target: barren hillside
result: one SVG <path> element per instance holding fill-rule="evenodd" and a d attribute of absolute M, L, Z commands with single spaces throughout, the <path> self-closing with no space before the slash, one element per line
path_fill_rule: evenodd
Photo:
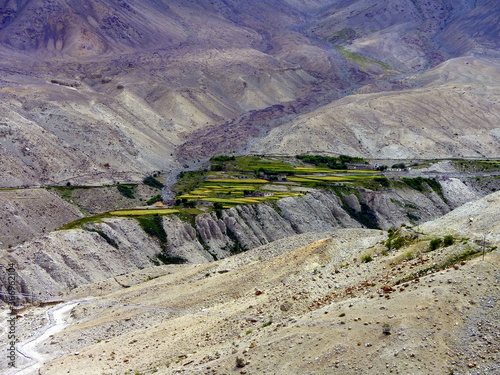
<path fill-rule="evenodd" d="M 76 290 L 74 296 L 96 296 L 72 309 L 69 327 L 38 348 L 48 359 L 58 353 L 61 357 L 44 365 L 40 373 L 54 374 L 85 371 L 92 374 L 154 373 L 169 374 L 177 373 L 202 374 L 240 373 L 255 374 L 273 373 L 358 374 L 362 371 L 424 374 L 429 373 L 490 374 L 498 372 L 498 289 L 498 224 L 496 218 L 499 209 L 500 195 L 495 193 L 417 228 L 401 228 L 395 232 L 349 229 L 290 237 L 237 256 L 204 265 L 170 266 L 136 273 L 120 278 L 120 284 L 112 280 Z M 42 324 L 45 309 L 29 309 L 19 322 Z M 492 228 L 483 245 L 479 231 L 484 227 Z M 444 238 L 444 242 L 433 248 L 430 241 Z M 392 243 L 401 242 L 401 247 L 386 244 L 388 237 Z"/>
<path fill-rule="evenodd" d="M 103 184 L 118 180 L 140 180 L 148 171 L 177 169 L 182 164 L 217 154 L 246 151 L 292 153 L 300 150 L 356 154 L 370 156 L 382 150 L 383 155 L 395 158 L 423 155 L 434 157 L 497 156 L 498 68 L 496 61 L 498 23 L 493 22 L 496 1 L 422 1 L 396 0 L 371 6 L 362 1 L 248 1 L 131 1 L 7 0 L 0 2 L 0 97 L 0 123 L 1 187 L 62 183 Z M 457 83 L 453 71 L 462 69 L 467 82 Z"/>
<path fill-rule="evenodd" d="M 500 121 L 499 0 L 0 0 L 0 323 L 15 328 L 14 345 L 7 330 L 0 330 L 3 353 L 14 352 L 17 368 L 9 368 L 7 355 L 0 356 L 0 367 L 7 375 L 57 374 L 258 374 L 462 374 L 500 375 L 500 250 L 500 178 Z M 14 305 L 5 305 L 10 292 L 17 294 Z"/>

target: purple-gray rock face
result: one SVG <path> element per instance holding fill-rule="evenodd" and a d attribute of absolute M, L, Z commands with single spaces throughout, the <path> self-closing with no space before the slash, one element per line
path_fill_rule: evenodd
<path fill-rule="evenodd" d="M 364 1 L 304 1 L 288 0 L 266 1 L 155 1 L 37 0 L 23 1 L 1 0 L 0 5 L 0 186 L 7 187 L 71 183 L 78 184 L 107 184 L 119 180 L 139 180 L 147 173 L 158 170 L 170 171 L 188 163 L 218 154 L 241 152 L 293 154 L 309 151 L 392 158 L 498 156 L 498 24 L 495 20 L 496 1 L 396 0 L 374 4 Z"/>

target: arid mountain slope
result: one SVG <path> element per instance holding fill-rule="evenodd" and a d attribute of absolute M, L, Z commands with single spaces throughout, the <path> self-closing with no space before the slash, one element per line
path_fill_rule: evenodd
<path fill-rule="evenodd" d="M 495 193 L 414 230 L 403 228 L 389 235 L 392 240 L 402 239 L 403 247 L 388 251 L 384 244 L 387 236 L 384 232 L 362 229 L 344 229 L 329 233 L 304 245 L 305 235 L 300 238 L 290 237 L 233 257 L 203 265 L 165 266 L 164 274 L 141 272 L 104 283 L 75 290 L 75 296 L 99 295 L 73 309 L 70 327 L 53 337 L 51 345 L 44 345 L 41 351 L 48 358 L 57 354 L 62 356 L 45 364 L 40 373 L 54 374 L 86 371 L 91 374 L 154 373 L 218 374 L 244 371 L 249 374 L 332 373 L 358 374 L 364 371 L 426 374 L 467 373 L 490 374 L 498 371 L 497 355 L 500 343 L 498 332 L 498 262 L 499 235 L 489 236 L 485 244 L 477 240 L 476 229 L 496 222 L 500 193 Z M 454 243 L 430 249 L 430 240 L 455 232 Z M 44 310 L 33 309 L 23 313 L 25 322 L 42 322 Z M 460 224 L 469 222 L 468 215 L 475 219 L 470 226 Z M 479 255 L 483 247 L 487 250 L 484 260 Z"/>
<path fill-rule="evenodd" d="M 250 110 L 258 110 L 279 103 L 293 101 L 309 92 L 317 79 L 296 64 L 266 53 L 274 33 L 290 34 L 290 38 L 307 45 L 312 43 L 285 28 L 302 20 L 299 12 L 280 3 L 257 2 L 239 7 L 218 2 L 185 3 L 181 2 L 91 2 L 61 1 L 3 2 L 4 18 L 0 31 L 1 78 L 2 154 L 5 161 L 1 168 L 3 186 L 43 183 L 60 183 L 70 179 L 77 183 L 97 182 L 104 183 L 114 178 L 136 180 L 149 171 L 160 169 L 167 170 L 177 166 L 172 157 L 175 148 L 186 135 L 200 127 L 234 118 Z M 328 53 L 319 51 L 315 72 L 328 70 Z M 273 22 L 267 22 L 272 15 Z"/>
<path fill-rule="evenodd" d="M 379 148 L 385 148 L 384 154 L 399 157 L 429 153 L 435 156 L 491 155 L 498 142 L 489 136 L 496 113 L 496 56 L 498 24 L 494 22 L 495 1 L 393 1 L 371 5 L 363 1 L 204 1 L 143 1 L 1 0 L 0 5 L 0 117 L 1 186 L 14 186 L 65 183 L 108 183 L 115 180 L 138 180 L 151 171 L 176 169 L 184 163 L 222 153 L 261 150 L 285 152 L 298 150 L 342 152 L 369 155 Z M 481 71 L 489 69 L 487 89 L 481 99 L 466 98 L 466 104 L 445 82 L 432 88 L 435 98 L 426 91 L 407 91 L 419 85 L 418 74 L 450 58 L 472 53 L 484 57 L 467 57 Z M 284 127 L 274 134 L 273 129 L 286 123 L 303 124 L 296 116 L 316 110 L 326 104 L 339 109 L 339 126 L 347 128 L 348 141 L 336 143 L 329 134 L 342 132 L 328 121 L 312 121 L 327 133 L 318 147 L 310 150 L 308 138 L 294 137 L 294 147 L 274 145 L 274 136 L 285 142 L 290 137 Z M 341 112 L 365 111 L 366 97 L 350 95 L 396 90 L 400 99 L 380 94 L 378 101 L 392 113 L 406 113 L 416 121 L 403 121 L 401 129 L 394 129 L 398 119 L 389 118 L 386 114 L 353 114 L 353 120 Z M 429 133 L 412 130 L 430 114 L 416 103 L 426 100 L 435 103 L 434 121 L 426 124 Z M 450 133 L 439 130 L 447 125 L 449 114 L 460 116 L 458 141 L 448 140 Z M 483 92 L 482 84 L 473 80 L 464 91 Z M 450 144 L 443 147 L 429 147 L 437 136 Z M 468 104 L 486 114 L 484 119 Z M 253 141 L 265 137 L 254 148 Z M 343 103 L 334 101 L 349 95 Z"/>
<path fill-rule="evenodd" d="M 473 51 L 496 50 L 498 46 L 499 25 L 495 20 L 498 16 L 498 6 L 494 0 L 473 1 L 469 0 L 438 0 L 432 1 L 392 0 L 381 2 L 374 2 L 363 0 L 355 1 L 337 1 L 323 12 L 321 19 L 309 29 L 309 33 L 320 37 L 336 45 L 347 45 L 349 50 L 370 58 L 382 61 L 398 70 L 419 72 L 444 60 Z"/>
<path fill-rule="evenodd" d="M 249 150 L 258 153 L 299 154 L 306 152 L 325 152 L 349 154 L 375 158 L 400 158 L 409 157 L 422 158 L 445 157 L 498 157 L 500 146 L 500 100 L 500 66 L 496 60 L 468 57 L 449 60 L 415 79 L 408 79 L 422 87 L 402 91 L 352 95 L 325 106 L 274 129 L 266 136 L 253 144 Z"/>

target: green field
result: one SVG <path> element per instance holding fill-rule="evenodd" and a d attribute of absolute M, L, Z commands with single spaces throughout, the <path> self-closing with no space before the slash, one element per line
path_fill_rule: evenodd
<path fill-rule="evenodd" d="M 163 214 L 161 215 L 168 214 L 177 213 L 180 211 L 176 209 L 132 209 L 130 210 L 123 210 L 111 211 L 110 214 L 114 216 L 140 216 L 158 214 Z"/>
<path fill-rule="evenodd" d="M 233 157 L 224 155 L 212 158 L 210 170 L 203 172 L 188 172 L 182 175 L 175 188 L 178 193 L 177 198 L 191 204 L 196 204 L 197 201 L 205 201 L 224 204 L 228 207 L 239 204 L 250 204 L 276 200 L 287 197 L 303 195 L 303 193 L 292 192 L 293 186 L 311 187 L 328 185 L 330 183 L 344 183 L 371 184 L 374 178 L 379 177 L 378 172 L 371 170 L 360 170 L 332 169 L 323 165 L 311 166 L 308 160 L 303 161 L 304 158 L 294 157 L 273 157 L 253 156 Z M 265 193 L 267 184 L 284 186 L 283 191 L 275 191 L 271 189 L 272 195 L 263 197 L 251 195 L 255 193 Z M 326 160 L 348 159 L 349 157 L 340 158 L 326 157 L 308 158 L 316 162 Z M 364 162 L 364 160 L 353 160 L 357 162 Z"/>
<path fill-rule="evenodd" d="M 246 183 L 250 184 L 259 183 L 269 183 L 269 181 L 268 180 L 260 179 L 207 179 L 206 181 L 210 182 L 223 183 Z"/>

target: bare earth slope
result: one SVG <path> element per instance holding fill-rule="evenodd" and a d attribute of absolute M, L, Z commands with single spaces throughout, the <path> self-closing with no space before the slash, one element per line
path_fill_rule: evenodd
<path fill-rule="evenodd" d="M 54 374 L 85 371 L 90 374 L 157 373 L 216 374 L 244 372 L 248 374 L 333 373 L 357 374 L 361 372 L 382 373 L 447 374 L 452 371 L 461 374 L 490 374 L 498 372 L 497 354 L 500 349 L 498 330 L 498 268 L 500 260 L 498 250 L 490 251 L 500 243 L 497 234 L 487 237 L 486 256 L 468 260 L 464 255 L 481 249 L 483 245 L 475 242 L 475 226 L 495 222 L 500 202 L 500 193 L 495 193 L 418 228 L 424 234 L 403 228 L 398 233 L 408 239 L 406 245 L 385 255 L 381 252 L 386 234 L 380 231 L 360 229 L 343 229 L 325 234 L 323 239 L 310 239 L 308 246 L 294 238 L 285 239 L 234 257 L 203 265 L 178 266 L 178 272 L 171 266 L 165 266 L 164 275 L 147 281 L 147 273 L 132 275 L 128 282 L 137 284 L 124 288 L 113 282 L 115 291 L 72 309 L 71 327 L 53 337 L 51 345 L 41 345 L 39 350 L 50 357 L 52 353 L 64 353 L 62 357 L 44 364 L 40 373 Z M 429 239 L 459 230 L 452 245 L 428 251 Z M 80 290 L 81 295 L 98 295 L 101 285 Z M 25 314 L 25 321 L 35 321 L 41 311 L 31 310 Z M 460 224 L 469 215 L 475 218 L 471 227 Z M 369 253 L 374 260 L 365 263 L 360 260 Z"/>
<path fill-rule="evenodd" d="M 0 0 L 0 187 L 66 183 L 108 183 L 118 180 L 139 180 L 151 171 L 175 169 L 185 163 L 222 153 L 256 151 L 291 153 L 302 150 L 372 155 L 382 149 L 383 155 L 398 158 L 429 155 L 435 157 L 498 156 L 497 104 L 498 90 L 498 23 L 494 23 L 496 1 L 394 0 L 383 3 L 332 1 L 184 1 Z M 446 79 L 425 72 L 443 62 L 438 71 L 468 68 L 468 82 L 459 84 L 450 73 Z"/>
<path fill-rule="evenodd" d="M 422 87 L 395 92 L 352 95 L 325 106 L 272 130 L 267 136 L 257 141 L 249 150 L 258 153 L 298 154 L 306 152 L 325 152 L 349 154 L 370 157 L 394 158 L 473 157 L 499 157 L 500 141 L 499 115 L 500 111 L 500 66 L 496 60 L 466 57 L 447 61 L 416 79 L 421 83 L 425 83 Z"/>

